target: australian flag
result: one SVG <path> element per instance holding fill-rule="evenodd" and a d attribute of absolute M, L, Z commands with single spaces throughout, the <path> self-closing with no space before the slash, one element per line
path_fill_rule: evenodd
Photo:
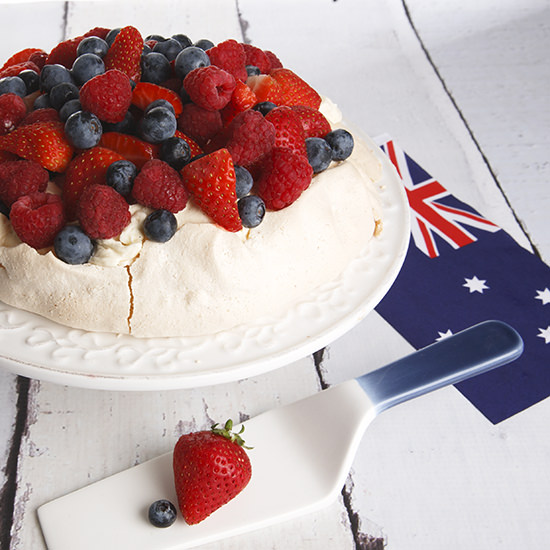
<path fill-rule="evenodd" d="M 506 232 L 454 197 L 389 138 L 385 136 L 377 141 L 396 168 L 404 184 L 411 211 L 411 239 L 403 268 L 391 289 L 375 310 L 416 348 L 420 348 L 484 320 L 495 319 L 507 322 L 521 334 L 525 347 L 523 355 L 513 363 L 458 384 L 457 389 L 492 422 L 496 424 L 550 396 L 550 268 L 537 257 L 516 243 Z"/>

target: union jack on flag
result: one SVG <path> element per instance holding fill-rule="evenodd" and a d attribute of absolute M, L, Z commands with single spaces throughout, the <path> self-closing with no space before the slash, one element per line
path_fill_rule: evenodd
<path fill-rule="evenodd" d="M 398 148 L 390 137 L 381 146 L 396 169 L 403 182 L 411 209 L 411 235 L 417 247 L 431 258 L 438 256 L 439 252 L 435 236 L 437 235 L 453 247 L 457 248 L 470 244 L 476 240 L 475 236 L 463 226 L 475 227 L 486 231 L 497 232 L 500 228 L 488 220 L 471 210 L 460 208 L 453 204 L 454 198 L 440 183 L 426 172 L 411 158 Z"/>
<path fill-rule="evenodd" d="M 456 385 L 458 390 L 493 423 L 498 423 L 550 396 L 550 268 L 537 257 L 519 245 L 507 233 L 451 194 L 412 159 L 390 137 L 384 136 L 378 143 L 394 165 L 402 179 L 410 205 L 412 237 L 404 264 L 393 286 L 376 308 L 377 312 L 417 349 L 484 320 L 495 319 L 509 323 L 520 333 L 524 341 L 524 354 L 512 363 Z"/>

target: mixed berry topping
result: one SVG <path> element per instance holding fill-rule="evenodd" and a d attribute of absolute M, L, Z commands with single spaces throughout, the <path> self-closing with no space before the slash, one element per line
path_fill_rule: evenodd
<path fill-rule="evenodd" d="M 319 109 L 322 98 L 308 83 L 284 65 L 274 53 L 231 39 L 215 44 L 205 38 L 193 43 L 186 34 L 143 36 L 134 26 L 111 29 L 97 27 L 80 36 L 61 42 L 50 51 L 30 47 L 13 54 L 0 69 L 0 215 L 8 216 L 19 239 L 35 248 L 51 247 L 58 259 L 73 265 L 89 262 L 98 239 L 116 238 L 131 221 L 130 205 L 137 203 L 151 209 L 142 227 L 144 238 L 161 243 L 171 239 L 177 230 L 176 215 L 191 201 L 223 230 L 234 232 L 259 226 L 268 210 L 279 210 L 292 204 L 312 182 L 313 175 L 325 170 L 332 162 L 347 159 L 353 149 L 353 137 L 346 130 L 333 130 Z"/>

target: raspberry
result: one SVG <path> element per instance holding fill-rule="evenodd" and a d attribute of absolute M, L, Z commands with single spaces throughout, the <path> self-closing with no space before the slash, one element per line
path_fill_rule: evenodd
<path fill-rule="evenodd" d="M 124 228 L 129 224 L 131 217 L 128 204 L 124 198 L 111 187 L 101 184 L 95 184 L 85 188 L 80 198 L 77 209 L 77 217 L 82 228 L 91 239 L 106 239 L 113 238 L 119 235 Z"/>
<path fill-rule="evenodd" d="M 27 112 L 25 103 L 21 97 L 13 93 L 7 93 L 0 96 L 0 135 L 3 135 L 13 130 L 23 119 Z"/>
<path fill-rule="evenodd" d="M 231 39 L 220 43 L 206 52 L 212 64 L 230 73 L 238 80 L 245 82 L 248 76 L 246 68 L 246 55 L 242 44 L 238 43 L 236 40 Z"/>
<path fill-rule="evenodd" d="M 268 59 L 270 63 L 270 69 L 280 68 L 284 67 L 282 63 L 276 55 L 272 52 L 268 50 L 264 50 L 264 53 Z"/>
<path fill-rule="evenodd" d="M 91 112 L 104 122 L 115 123 L 120 122 L 124 119 L 132 100 L 132 89 L 128 76 L 116 69 L 111 69 L 102 74 L 95 76 L 84 84 L 80 90 L 80 100 L 82 109 Z"/>
<path fill-rule="evenodd" d="M 236 85 L 233 75 L 215 66 L 210 65 L 206 67 L 200 67 L 193 70 L 184 77 L 183 84 L 184 88 L 193 102 L 206 110 L 216 111 L 226 106 L 229 102 Z"/>
<path fill-rule="evenodd" d="M 12 206 L 10 213 L 10 221 L 15 232 L 23 242 L 36 249 L 51 246 L 56 235 L 65 225 L 62 200 L 59 196 L 48 193 L 37 192 L 19 198 Z"/>
<path fill-rule="evenodd" d="M 36 162 L 29 160 L 14 160 L 0 163 L 0 198 L 6 205 L 10 206 L 22 196 L 31 194 L 40 191 L 45 191 L 49 178 L 49 173 Z"/>
<path fill-rule="evenodd" d="M 269 73 L 271 67 L 271 63 L 268 57 L 264 51 L 257 47 L 249 44 L 242 44 L 245 52 L 246 60 L 245 64 L 255 66 L 259 68 L 261 73 L 265 74 Z"/>
<path fill-rule="evenodd" d="M 61 42 L 52 49 L 46 59 L 46 64 L 59 64 L 69 69 L 71 68 L 77 56 L 77 47 L 83 37 L 78 37 L 70 39 Z"/>
<path fill-rule="evenodd" d="M 133 198 L 142 205 L 157 209 L 162 209 L 167 210 L 173 213 L 177 213 L 185 207 L 187 203 L 188 196 L 179 173 L 167 163 L 158 159 L 154 159 L 147 162 L 135 178 L 132 193 Z"/>
<path fill-rule="evenodd" d="M 37 51 L 30 56 L 28 61 L 33 63 L 37 66 L 39 70 L 38 73 L 42 69 L 46 62 L 48 55 L 46 52 L 42 51 Z"/>
<path fill-rule="evenodd" d="M 273 148 L 262 162 L 261 175 L 257 183 L 259 196 L 264 200 L 266 207 L 275 210 L 279 210 L 293 203 L 311 183 L 313 171 L 306 157 L 286 148 Z"/>
<path fill-rule="evenodd" d="M 0 71 L 0 78 L 11 76 L 15 76 L 19 75 L 22 71 L 27 70 L 33 70 L 39 74 L 40 70 L 34 62 L 30 61 L 26 61 L 24 62 L 9 66 L 1 70 Z"/>
<path fill-rule="evenodd" d="M 204 145 L 209 140 L 217 134 L 223 127 L 221 115 L 219 111 L 209 111 L 198 106 L 192 103 L 184 104 L 182 113 L 178 120 L 178 128 L 183 132 L 194 140 L 200 145 Z"/>
<path fill-rule="evenodd" d="M 271 150 L 275 141 L 275 127 L 265 119 L 261 113 L 253 110 L 247 110 L 235 117 L 229 125 L 208 144 L 209 151 L 225 147 L 230 151 L 234 163 L 245 167 L 255 162 L 266 153 Z"/>

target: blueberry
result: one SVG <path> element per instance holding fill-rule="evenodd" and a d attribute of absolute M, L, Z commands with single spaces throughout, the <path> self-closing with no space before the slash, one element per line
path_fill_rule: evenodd
<path fill-rule="evenodd" d="M 97 145 L 101 138 L 103 132 L 101 122 L 94 114 L 84 111 L 77 111 L 69 116 L 66 120 L 64 130 L 67 138 L 73 146 L 79 149 L 88 149 Z"/>
<path fill-rule="evenodd" d="M 80 86 L 92 78 L 105 72 L 105 66 L 102 58 L 96 54 L 90 53 L 85 53 L 78 57 L 77 57 L 72 66 L 71 73 L 76 83 Z"/>
<path fill-rule="evenodd" d="M 312 137 L 305 140 L 308 159 L 309 163 L 313 169 L 314 174 L 324 171 L 330 164 L 332 160 L 332 150 L 329 144 L 323 138 Z"/>
<path fill-rule="evenodd" d="M 138 130 L 138 124 L 136 120 L 134 115 L 129 111 L 127 111 L 123 120 L 119 122 L 115 123 L 109 123 L 103 122 L 104 132 L 116 132 L 128 134 L 133 135 L 137 134 Z"/>
<path fill-rule="evenodd" d="M 79 98 L 79 90 L 77 86 L 72 83 L 68 82 L 63 82 L 58 84 L 52 88 L 49 94 L 49 98 L 50 104 L 53 108 L 59 111 L 67 101 L 77 99 Z"/>
<path fill-rule="evenodd" d="M 142 56 L 147 55 L 150 53 L 152 53 L 152 49 L 150 45 L 145 43 L 143 45 L 142 52 Z"/>
<path fill-rule="evenodd" d="M 59 116 L 61 121 L 65 122 L 72 114 L 82 110 L 82 107 L 79 99 L 69 99 L 59 110 Z"/>
<path fill-rule="evenodd" d="M 87 263 L 94 251 L 94 243 L 79 226 L 73 225 L 68 225 L 61 230 L 56 236 L 54 240 L 54 250 L 57 257 L 66 263 L 74 265 Z"/>
<path fill-rule="evenodd" d="M 253 109 L 259 112 L 264 116 L 268 114 L 273 108 L 277 107 L 278 106 L 274 103 L 269 101 L 266 101 L 258 103 L 257 104 L 253 106 Z"/>
<path fill-rule="evenodd" d="M 160 158 L 178 171 L 182 169 L 185 165 L 189 163 L 191 159 L 191 154 L 190 147 L 184 139 L 174 136 L 163 142 L 160 149 Z"/>
<path fill-rule="evenodd" d="M 59 64 L 50 64 L 43 67 L 40 74 L 40 89 L 47 93 L 56 85 L 62 82 L 73 82 L 71 74 L 67 68 Z"/>
<path fill-rule="evenodd" d="M 84 54 L 89 53 L 94 54 L 102 58 L 104 57 L 108 50 L 109 46 L 106 41 L 98 37 L 94 36 L 90 36 L 83 39 L 79 44 L 77 48 L 77 56 L 80 56 Z"/>
<path fill-rule="evenodd" d="M 160 106 L 152 109 L 145 114 L 141 120 L 140 125 L 140 133 L 142 138 L 147 141 L 153 143 L 160 143 L 173 136 L 177 128 L 177 122 L 173 112 L 164 107 Z"/>
<path fill-rule="evenodd" d="M 150 239 L 156 242 L 166 242 L 172 238 L 177 229 L 177 221 L 173 213 L 167 210 L 159 209 L 161 210 L 156 210 L 147 216 L 144 222 L 144 231 L 146 236 Z"/>
<path fill-rule="evenodd" d="M 20 72 L 17 76 L 25 83 L 26 89 L 26 95 L 33 93 L 39 89 L 39 76 L 37 72 L 31 69 L 27 69 Z"/>
<path fill-rule="evenodd" d="M 194 45 L 199 48 L 203 49 L 205 51 L 209 49 L 214 47 L 215 45 L 213 42 L 207 39 L 199 39 Z"/>
<path fill-rule="evenodd" d="M 195 46 L 191 46 L 182 50 L 175 59 L 174 69 L 177 77 L 183 79 L 188 73 L 197 68 L 208 66 L 211 64 L 209 57 L 203 49 Z"/>
<path fill-rule="evenodd" d="M 125 197 L 129 196 L 133 187 L 133 183 L 138 171 L 136 165 L 127 160 L 118 160 L 109 165 L 106 172 L 106 184 L 112 187 L 120 194 Z"/>
<path fill-rule="evenodd" d="M 336 161 L 344 160 L 350 156 L 354 147 L 354 140 L 352 135 L 346 129 L 336 129 L 327 134 L 323 139 L 328 143 L 332 150 L 332 159 Z"/>
<path fill-rule="evenodd" d="M 141 57 L 141 64 L 142 72 L 141 81 L 148 82 L 159 84 L 169 79 L 172 71 L 170 62 L 163 53 L 156 51 L 152 51 L 152 52 Z"/>
<path fill-rule="evenodd" d="M 152 35 L 148 35 L 145 39 L 144 42 L 150 41 L 152 40 L 157 42 L 161 42 L 166 40 L 166 37 L 163 36 L 158 34 L 150 34 Z"/>
<path fill-rule="evenodd" d="M 42 94 L 38 96 L 37 96 L 33 104 L 33 108 L 34 110 L 51 107 L 50 99 L 49 98 L 49 94 Z"/>
<path fill-rule="evenodd" d="M 236 183 L 236 192 L 237 198 L 241 198 L 249 194 L 253 186 L 253 180 L 252 176 L 249 171 L 245 168 L 239 165 L 235 165 Z"/>
<path fill-rule="evenodd" d="M 251 228 L 258 226 L 262 221 L 265 215 L 266 210 L 264 202 L 258 195 L 248 195 L 239 199 L 237 203 L 240 218 L 244 227 Z"/>
<path fill-rule="evenodd" d="M 261 73 L 260 68 L 254 65 L 246 65 L 247 75 L 250 76 L 259 76 Z"/>
<path fill-rule="evenodd" d="M 112 28 L 107 34 L 104 40 L 108 45 L 110 47 L 114 41 L 119 32 L 120 32 L 121 28 Z"/>
<path fill-rule="evenodd" d="M 156 43 L 153 48 L 153 52 L 162 53 L 169 61 L 173 61 L 182 50 L 182 46 L 180 42 L 172 38 L 170 38 L 163 41 Z"/>
<path fill-rule="evenodd" d="M 186 35 L 182 34 L 176 34 L 171 37 L 172 38 L 176 40 L 181 44 L 182 48 L 186 48 L 192 46 L 192 42 L 190 38 Z"/>
<path fill-rule="evenodd" d="M 145 109 L 143 114 L 146 114 L 151 110 L 156 107 L 162 107 L 166 108 L 171 111 L 174 115 L 175 117 L 175 110 L 172 104 L 168 100 L 162 99 L 159 99 L 152 101 Z"/>
<path fill-rule="evenodd" d="M 0 95 L 11 93 L 15 94 L 21 97 L 25 97 L 27 91 L 25 83 L 20 77 L 16 76 L 8 76 L 6 77 L 0 78 Z"/>

